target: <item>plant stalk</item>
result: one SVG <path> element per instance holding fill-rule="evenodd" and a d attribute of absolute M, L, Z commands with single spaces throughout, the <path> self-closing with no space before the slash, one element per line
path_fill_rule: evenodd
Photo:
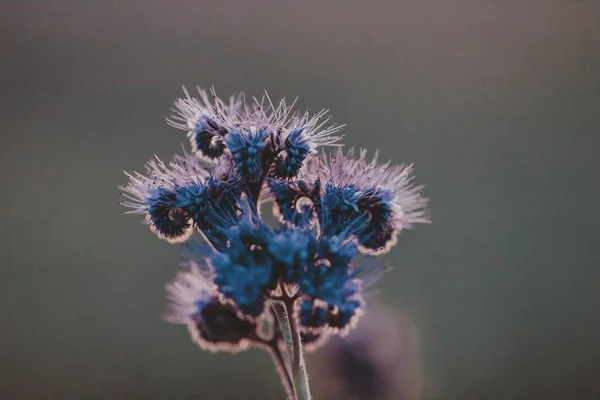
<path fill-rule="evenodd" d="M 291 348 L 290 349 L 291 338 L 290 331 L 287 325 L 287 319 L 283 305 L 280 301 L 271 300 L 271 311 L 277 323 L 277 330 L 273 339 L 274 343 L 271 347 L 272 356 L 274 357 L 274 361 L 279 365 L 278 371 L 284 383 L 289 399 L 294 400 L 295 396 L 294 382 L 291 373 L 291 360 L 290 356 Z M 286 351 L 283 354 L 278 344 L 279 333 L 283 339 Z"/>
<path fill-rule="evenodd" d="M 298 322 L 296 318 L 294 318 L 294 307 L 295 299 L 287 299 L 283 301 L 285 308 L 288 325 L 289 333 L 291 337 L 292 351 L 290 355 L 292 376 L 294 383 L 294 392 L 297 400 L 311 400 L 309 383 L 302 349 L 301 337 Z"/>
<path fill-rule="evenodd" d="M 294 400 L 294 389 L 293 380 L 290 374 L 289 367 L 288 368 L 289 362 L 284 355 L 276 342 L 273 342 L 268 348 L 269 352 L 271 355 L 276 366 L 276 369 L 279 375 L 288 397 L 286 398 L 289 400 Z"/>

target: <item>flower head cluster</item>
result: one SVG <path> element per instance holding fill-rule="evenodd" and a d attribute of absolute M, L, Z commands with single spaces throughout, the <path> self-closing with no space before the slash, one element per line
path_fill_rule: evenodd
<path fill-rule="evenodd" d="M 427 200 L 420 195 L 422 187 L 412 183 L 412 167 L 377 163 L 377 155 L 369 161 L 365 150 L 342 152 L 339 143 L 341 126 L 330 124 L 326 109 L 317 113 L 292 111 L 296 102 L 289 104 L 283 99 L 275 105 L 268 96 L 248 102 L 243 95 L 232 96 L 227 103 L 201 89 L 197 98 L 189 94 L 175 103 L 174 115 L 167 120 L 170 125 L 187 132 L 194 154 L 176 157 L 168 164 L 157 159 L 148 162 L 145 174 L 126 173 L 128 180 L 121 190 L 130 213 L 143 215 L 152 232 L 171 243 L 183 243 L 183 261 L 185 268 L 167 288 L 167 321 L 186 324 L 196 342 L 205 349 L 240 350 L 253 343 L 266 345 L 280 342 L 281 331 L 275 322 L 274 303 L 280 301 L 290 305 L 306 344 L 317 344 L 333 333 L 346 333 L 364 312 L 364 287 L 379 275 L 382 270 L 370 258 L 390 249 L 400 232 L 416 223 L 429 222 L 426 211 Z M 280 223 L 269 227 L 259 216 L 263 202 L 271 202 Z M 203 237 L 206 245 L 190 239 L 195 233 Z M 331 156 L 324 148 L 328 146 L 338 147 Z"/>

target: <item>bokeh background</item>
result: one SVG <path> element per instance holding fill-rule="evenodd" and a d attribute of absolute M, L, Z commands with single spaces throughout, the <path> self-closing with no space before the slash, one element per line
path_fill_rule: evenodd
<path fill-rule="evenodd" d="M 600 188 L 600 2 L 596 0 L 435 0 L 288 2 L 266 1 L 2 1 L 0 6 L 0 399 L 282 399 L 282 391 L 267 354 L 257 350 L 233 356 L 203 353 L 192 345 L 184 328 L 161 322 L 163 284 L 176 272 L 177 248 L 157 240 L 136 217 L 123 216 L 116 187 L 125 181 L 121 170 L 140 170 L 153 153 L 167 159 L 185 143 L 185 134 L 167 127 L 163 119 L 182 85 L 214 86 L 223 97 L 240 89 L 257 96 L 266 88 L 274 97 L 299 95 L 301 107 L 331 108 L 335 121 L 347 124 L 347 144 L 381 149 L 381 158 L 415 163 L 418 180 L 426 184 L 435 223 L 403 234 L 398 246 L 385 258 L 396 268 L 380 284 L 383 302 L 413 319 L 420 336 L 425 399 L 582 399 L 600 399 Z"/>

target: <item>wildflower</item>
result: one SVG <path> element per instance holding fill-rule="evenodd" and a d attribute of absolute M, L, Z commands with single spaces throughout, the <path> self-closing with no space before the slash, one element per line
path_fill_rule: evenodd
<path fill-rule="evenodd" d="M 236 314 L 236 310 L 233 306 L 223 304 L 212 294 L 209 281 L 195 267 L 178 273 L 174 281 L 166 285 L 167 301 L 167 308 L 164 314 L 164 319 L 170 323 L 187 325 L 189 331 L 194 342 L 202 348 L 213 352 L 218 350 L 239 351 L 247 349 L 253 340 L 257 338 L 257 327 L 256 323 L 240 319 Z"/>
<path fill-rule="evenodd" d="M 362 217 L 365 218 L 365 226 L 357 236 L 362 248 L 374 255 L 386 252 L 394 245 L 400 232 L 416 223 L 430 223 L 427 213 L 427 200 L 420 195 L 424 186 L 412 184 L 412 165 L 393 166 L 388 163 L 381 165 L 377 164 L 377 153 L 371 162 L 366 161 L 366 150 L 361 150 L 358 158 L 354 158 L 354 152 L 352 148 L 345 156 L 341 150 L 327 161 L 326 155 L 321 170 L 322 177 L 326 182 L 323 206 L 332 216 L 326 229 L 333 232 L 343 228 L 349 222 Z"/>
<path fill-rule="evenodd" d="M 296 129 L 289 134 L 278 153 L 274 170 L 274 176 L 279 179 L 286 180 L 295 178 L 299 175 L 309 154 L 310 150 L 309 138 L 302 136 L 303 129 Z"/>
<path fill-rule="evenodd" d="M 177 188 L 177 206 L 190 216 L 196 228 L 203 234 L 207 241 L 217 248 L 223 248 L 225 245 L 225 237 L 222 229 L 230 227 L 238 220 L 237 209 L 237 203 L 238 199 L 241 195 L 239 188 L 235 186 L 235 180 L 231 181 L 220 181 L 210 178 L 202 182 L 192 182 L 188 185 Z"/>
<path fill-rule="evenodd" d="M 147 165 L 148 177 L 138 173 L 128 174 L 129 182 L 121 187 L 122 193 L 128 199 L 122 204 L 132 209 L 129 213 L 144 214 L 150 229 L 160 237 L 172 243 L 186 241 L 192 234 L 195 228 L 200 230 L 211 244 L 218 246 L 223 245 L 218 233 L 222 226 L 230 226 L 237 218 L 237 199 L 241 194 L 240 187 L 236 185 L 235 178 L 227 179 L 220 169 L 220 163 L 201 164 L 199 159 L 188 157 L 177 157 L 168 166 L 158 159 L 150 161 Z M 213 172 L 222 179 L 213 178 Z"/>
<path fill-rule="evenodd" d="M 276 106 L 267 94 L 248 104 L 242 94 L 231 96 L 227 104 L 217 97 L 215 92 L 211 89 L 212 102 L 207 92 L 198 88 L 199 98 L 194 97 L 184 88 L 185 97 L 177 100 L 174 105 L 173 114 L 167 121 L 169 125 L 187 132 L 193 151 L 212 159 L 220 157 L 228 150 L 237 155 L 236 163 L 242 174 L 252 178 L 261 170 L 261 159 L 268 165 L 271 176 L 280 179 L 292 179 L 299 175 L 308 156 L 315 153 L 318 147 L 334 145 L 344 137 L 334 135 L 344 128 L 334 124 L 328 125 L 330 117 L 324 118 L 329 110 L 322 110 L 312 115 L 309 109 L 305 112 L 292 111 L 296 101 L 288 105 L 283 97 Z"/>
<path fill-rule="evenodd" d="M 269 242 L 270 230 L 264 226 L 253 226 L 246 220 L 227 235 L 229 246 L 219 253 L 215 253 L 209 261 L 215 272 L 215 283 L 224 298 L 231 299 L 238 308 L 241 316 L 252 319 L 256 318 L 261 315 L 265 307 L 268 291 L 275 289 L 275 272 L 272 260 L 266 250 Z"/>
<path fill-rule="evenodd" d="M 272 259 L 279 276 L 282 283 L 294 285 L 300 278 L 308 263 L 312 262 L 316 251 L 317 242 L 311 232 L 304 229 L 295 229 L 285 226 L 272 236 L 267 249 Z"/>
<path fill-rule="evenodd" d="M 288 393 L 298 399 L 310 398 L 302 353 L 302 341 L 311 351 L 319 348 L 331 337 L 345 335 L 356 325 L 365 309 L 364 290 L 382 274 L 383 268 L 371 258 L 390 249 L 399 232 L 415 223 L 429 222 L 426 212 L 427 200 L 420 194 L 422 187 L 412 183 L 412 167 L 379 165 L 376 156 L 369 162 L 363 149 L 356 159 L 352 150 L 345 154 L 340 150 L 332 157 L 319 158 L 317 148 L 327 146 L 339 146 L 341 125 L 329 124 L 328 109 L 316 113 L 292 111 L 295 103 L 288 104 L 284 98 L 275 105 L 268 95 L 248 102 L 242 94 L 230 97 L 228 104 L 200 89 L 198 99 L 184 90 L 185 98 L 177 100 L 169 124 L 188 133 L 194 155 L 177 156 L 168 164 L 156 158 L 148 162 L 145 174 L 127 173 L 128 182 L 120 188 L 130 213 L 143 215 L 151 230 L 161 238 L 173 243 L 182 242 L 182 261 L 185 268 L 167 288 L 167 310 L 165 317 L 168 321 L 187 325 L 195 342 L 205 349 L 238 351 L 254 344 L 267 349 L 273 357 Z M 267 226 L 260 216 L 260 206 L 270 200 L 280 221 L 276 226 Z M 290 352 L 286 357 L 284 340 L 290 340 Z M 200 236 L 207 242 L 203 245 L 195 238 Z"/>
<path fill-rule="evenodd" d="M 286 134 L 285 139 L 291 146 L 303 145 L 307 147 L 310 152 L 314 152 L 318 147 L 327 146 L 339 146 L 338 142 L 344 138 L 344 135 L 336 136 L 335 134 L 343 130 L 344 125 L 338 125 L 334 124 L 328 125 L 331 120 L 331 116 L 327 116 L 329 110 L 325 109 L 311 115 L 311 110 L 309 109 L 302 113 L 297 112 L 289 113 L 294 105 L 296 100 L 289 106 L 285 103 L 285 98 L 283 98 L 276 109 L 274 114 L 279 116 L 279 120 L 277 124 L 285 127 Z"/>
<path fill-rule="evenodd" d="M 214 101 L 210 102 L 207 92 L 198 87 L 199 98 L 192 97 L 184 87 L 183 89 L 186 97 L 177 100 L 174 105 L 174 115 L 167 119 L 167 123 L 176 128 L 186 131 L 192 147 L 192 150 L 210 158 L 217 158 L 221 156 L 226 148 L 223 139 L 228 130 L 218 123 L 225 116 L 233 117 L 241 108 L 242 104 L 240 95 L 230 97 L 228 105 L 217 98 L 213 90 Z"/>
<path fill-rule="evenodd" d="M 318 174 L 318 161 L 314 159 L 309 159 L 304 163 L 305 173 L 300 179 L 293 181 L 289 181 L 274 179 L 267 179 L 268 191 L 263 199 L 274 202 L 273 213 L 282 222 L 290 223 L 293 226 L 307 226 L 314 225 L 318 220 L 319 208 L 321 201 L 321 181 Z"/>
<path fill-rule="evenodd" d="M 314 257 L 315 261 L 307 266 L 298 283 L 300 292 L 303 296 L 299 306 L 299 315 L 302 326 L 306 332 L 317 332 L 322 328 L 327 327 L 333 330 L 345 331 L 360 317 L 363 304 L 360 279 L 356 279 L 356 272 L 351 265 L 351 261 L 358 253 L 353 242 L 342 243 L 339 237 L 328 238 L 324 236 L 319 242 L 317 251 Z"/>
<path fill-rule="evenodd" d="M 267 145 L 267 132 L 254 126 L 246 130 L 232 130 L 225 136 L 225 140 L 227 147 L 232 153 L 235 164 L 240 176 L 251 181 L 255 181 L 261 178 L 263 170 L 263 151 Z"/>
<path fill-rule="evenodd" d="M 309 226 L 317 220 L 316 212 L 320 202 L 320 181 L 312 183 L 302 180 L 294 182 L 286 182 L 271 180 L 269 182 L 269 189 L 275 203 L 274 208 L 274 214 L 278 217 L 280 221 L 289 223 L 295 226 Z"/>
<path fill-rule="evenodd" d="M 147 176 L 138 173 L 126 174 L 129 182 L 120 187 L 123 195 L 127 200 L 121 203 L 132 210 L 128 213 L 145 215 L 146 221 L 152 231 L 165 240 L 174 243 L 187 240 L 193 232 L 192 222 L 189 214 L 178 205 L 176 189 L 181 185 L 190 182 L 202 182 L 205 176 L 209 174 L 207 167 L 202 165 L 196 160 L 177 156 L 169 166 L 158 159 L 147 162 Z"/>

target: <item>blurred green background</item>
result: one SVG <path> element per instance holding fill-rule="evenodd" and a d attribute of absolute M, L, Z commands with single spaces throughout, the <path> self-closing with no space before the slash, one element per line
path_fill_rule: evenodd
<path fill-rule="evenodd" d="M 593 0 L 463 0 L 351 1 L 323 2 L 229 1 L 176 1 L 4 1 L 0 3 L 0 262 L 0 399 L 248 399 L 283 398 L 280 386 L 267 354 L 257 350 L 233 356 L 205 354 L 192 345 L 184 328 L 161 322 L 163 286 L 175 273 L 178 249 L 156 239 L 136 217 L 122 216 L 117 186 L 125 181 L 121 170 L 140 170 L 153 153 L 167 160 L 186 140 L 184 134 L 166 126 L 163 119 L 182 85 L 214 86 L 223 97 L 240 89 L 257 96 L 266 88 L 274 97 L 299 95 L 301 107 L 331 108 L 335 121 L 347 124 L 347 144 L 381 149 L 382 159 L 416 163 L 417 181 L 425 183 L 435 224 L 402 234 L 398 246 L 385 258 L 396 268 L 379 284 L 385 303 L 410 316 L 420 330 L 426 399 L 600 399 L 600 248 L 598 229 L 600 221 L 600 2 Z"/>

